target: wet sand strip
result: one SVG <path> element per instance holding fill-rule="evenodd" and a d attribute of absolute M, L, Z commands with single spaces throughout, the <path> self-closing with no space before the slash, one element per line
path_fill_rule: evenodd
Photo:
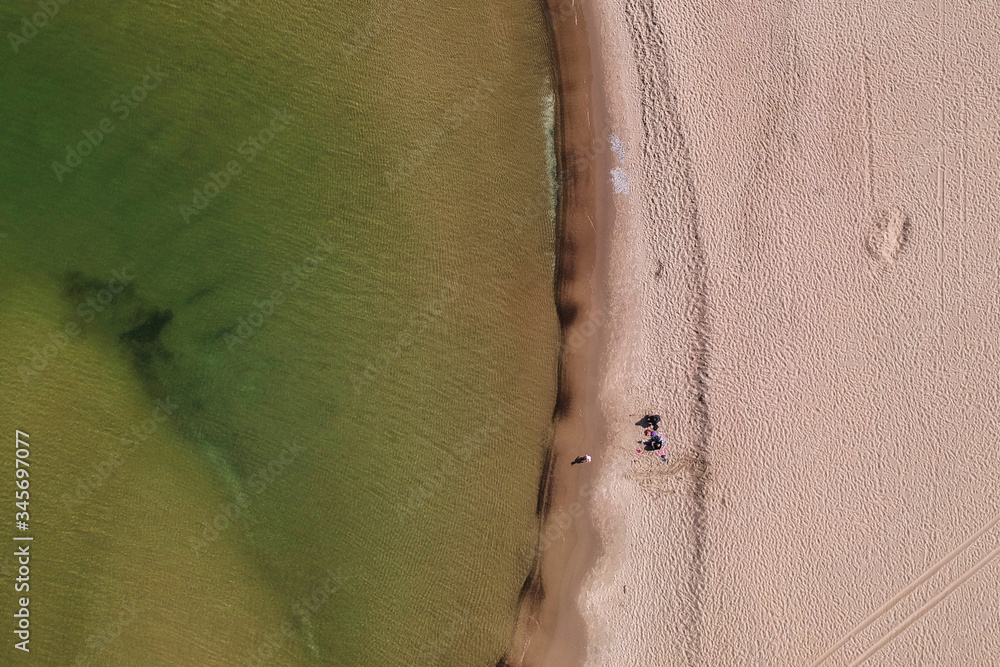
<path fill-rule="evenodd" d="M 560 188 L 557 209 L 557 260 L 554 293 L 561 334 L 557 395 L 552 414 L 553 435 L 538 486 L 539 538 L 535 558 L 520 593 L 520 606 L 510 650 L 498 660 L 496 667 L 580 665 L 584 661 L 585 625 L 576 603 L 583 577 L 597 559 L 598 546 L 585 501 L 593 489 L 594 467 L 586 465 L 570 467 L 570 460 L 584 453 L 600 455 L 603 427 L 596 401 L 597 355 L 604 313 L 600 283 L 595 291 L 592 278 L 599 269 L 600 239 L 603 231 L 598 213 L 598 163 L 601 157 L 595 147 L 594 112 L 592 52 L 582 8 L 570 0 L 541 0 L 547 23 L 556 94 L 556 147 Z"/>

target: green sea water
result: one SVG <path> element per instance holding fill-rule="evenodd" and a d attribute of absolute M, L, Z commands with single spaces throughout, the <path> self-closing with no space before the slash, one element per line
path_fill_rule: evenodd
<path fill-rule="evenodd" d="M 554 401 L 558 334 L 552 295 L 554 243 L 551 85 L 543 18 L 536 2 L 482 3 L 251 2 L 66 2 L 34 30 L 23 22 L 42 10 L 37 2 L 13 0 L 0 9 L 0 268 L 0 423 L 30 433 L 32 444 L 32 659 L 47 664 L 143 664 L 494 665 L 507 646 L 536 528 L 535 494 Z M 0 596 L 5 619 L 13 617 L 15 596 Z M 13 495 L 13 469 L 5 463 L 4 492 Z M 8 558 L 0 574 L 10 582 L 14 567 Z"/>

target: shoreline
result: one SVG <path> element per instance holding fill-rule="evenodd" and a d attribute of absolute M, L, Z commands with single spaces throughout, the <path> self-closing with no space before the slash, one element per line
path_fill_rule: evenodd
<path fill-rule="evenodd" d="M 554 280 L 554 296 L 560 327 L 561 348 L 558 366 L 558 388 L 552 416 L 553 437 L 539 480 L 537 510 L 540 522 L 535 561 L 521 589 L 518 614 L 510 649 L 496 667 L 535 666 L 554 667 L 583 665 L 586 654 L 586 623 L 578 602 L 585 577 L 597 563 L 600 545 L 589 502 L 594 490 L 606 438 L 603 416 L 598 407 L 599 358 L 608 312 L 603 280 L 594 281 L 607 264 L 602 250 L 607 234 L 607 184 L 600 179 L 607 152 L 598 150 L 603 138 L 595 134 L 594 116 L 606 127 L 599 70 L 594 61 L 598 54 L 587 28 L 592 15 L 574 2 L 563 0 L 540 0 L 546 20 L 556 100 L 556 147 L 560 188 L 557 210 L 557 264 Z M 582 454 L 596 455 L 593 466 L 570 467 L 569 461 Z"/>

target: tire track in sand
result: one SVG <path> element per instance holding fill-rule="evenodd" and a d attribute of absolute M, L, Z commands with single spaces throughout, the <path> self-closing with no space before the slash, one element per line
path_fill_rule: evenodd
<path fill-rule="evenodd" d="M 852 663 L 850 667 L 857 667 L 872 657 L 916 621 L 924 614 L 946 598 L 987 565 L 1000 554 L 1000 546 L 997 546 L 994 550 L 981 559 L 964 574 L 912 613 L 898 625 Z"/>
<path fill-rule="evenodd" d="M 999 513 L 977 532 L 901 590 L 893 597 L 872 613 L 834 644 L 823 654 L 811 663 L 808 667 L 818 667 L 824 663 L 846 644 L 893 608 L 943 568 L 964 552 L 990 530 L 1000 521 Z M 995 549 L 985 560 L 991 559 L 997 554 Z M 959 584 L 969 577 L 965 576 L 958 580 Z M 979 566 L 978 562 L 974 569 Z"/>

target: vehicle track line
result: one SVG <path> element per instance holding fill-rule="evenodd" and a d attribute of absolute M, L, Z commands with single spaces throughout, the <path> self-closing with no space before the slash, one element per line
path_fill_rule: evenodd
<path fill-rule="evenodd" d="M 856 660 L 849 667 L 857 667 L 873 656 L 924 614 L 942 601 L 1000 554 L 1000 545 L 979 561 L 963 575 L 948 586 L 915 611 Z"/>
<path fill-rule="evenodd" d="M 998 514 L 975 534 L 964 542 L 903 589 L 871 614 L 812 663 L 808 667 L 818 667 L 827 660 L 845 644 L 868 627 L 935 574 L 942 568 L 967 549 L 1000 521 L 1000 514 Z"/>

